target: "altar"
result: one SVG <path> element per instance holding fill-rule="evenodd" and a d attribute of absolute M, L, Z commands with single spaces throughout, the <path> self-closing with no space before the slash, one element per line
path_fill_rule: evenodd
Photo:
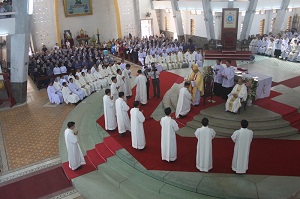
<path fill-rule="evenodd" d="M 272 77 L 262 74 L 253 72 L 247 74 L 240 71 L 236 71 L 235 73 L 235 77 L 237 78 L 239 77 L 243 77 L 244 79 L 248 79 L 253 78 L 253 79 L 258 81 L 258 86 L 256 90 L 256 99 L 260 99 L 264 98 L 269 97 L 271 88 L 272 86 Z"/>

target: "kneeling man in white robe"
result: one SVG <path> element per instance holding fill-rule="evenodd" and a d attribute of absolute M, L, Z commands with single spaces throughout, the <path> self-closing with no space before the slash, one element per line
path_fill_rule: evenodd
<path fill-rule="evenodd" d="M 81 169 L 81 165 L 85 165 L 86 163 L 79 145 L 78 140 L 78 131 L 74 132 L 73 130 L 75 129 L 75 123 L 73 122 L 68 122 L 67 127 L 68 127 L 65 131 L 65 139 L 68 156 L 69 166 L 70 169 L 75 170 Z"/>
<path fill-rule="evenodd" d="M 177 150 L 176 135 L 175 131 L 179 130 L 178 124 L 177 124 L 175 120 L 170 117 L 171 112 L 171 108 L 169 107 L 164 110 L 164 111 L 166 115 L 165 117 L 162 117 L 160 123 L 162 127 L 161 134 L 161 150 L 162 160 L 165 160 L 169 162 L 171 161 L 175 161 L 177 158 Z"/>
<path fill-rule="evenodd" d="M 246 120 L 242 120 L 241 123 L 241 129 L 234 132 L 232 136 L 231 137 L 233 141 L 234 142 L 235 142 L 233 158 L 232 163 L 232 170 L 236 172 L 241 174 L 246 172 L 248 168 L 249 155 L 250 151 L 250 145 L 252 141 L 253 137 L 253 131 L 248 129 L 248 121 Z"/>
<path fill-rule="evenodd" d="M 113 131 L 116 129 L 117 125 L 116 119 L 115 104 L 113 100 L 113 95 L 112 97 L 110 89 L 106 89 L 105 91 L 105 95 L 103 97 L 104 116 L 105 120 L 105 130 L 112 131 Z"/>
<path fill-rule="evenodd" d="M 235 113 L 237 113 L 238 109 L 241 107 L 241 103 L 242 101 L 246 101 L 247 97 L 247 88 L 243 82 L 242 78 L 239 78 L 238 80 L 238 84 L 236 84 L 231 92 L 231 93 L 228 94 L 228 98 L 226 103 L 225 106 L 225 110 L 228 111 Z"/>
<path fill-rule="evenodd" d="M 117 99 L 115 103 L 117 120 L 118 130 L 119 133 L 121 137 L 122 137 L 127 130 L 130 131 L 131 131 L 131 125 L 130 120 L 128 114 L 129 109 L 130 109 L 126 102 L 125 103 L 124 96 L 125 98 L 124 92 L 119 92 L 119 98 Z"/>
<path fill-rule="evenodd" d="M 190 92 L 189 91 L 190 84 L 189 82 L 185 82 L 184 85 L 184 87 L 180 89 L 179 94 L 178 102 L 177 103 L 176 112 L 175 114 L 176 118 L 183 118 L 189 111 L 190 113 L 191 106 L 191 102 L 192 96 Z"/>
<path fill-rule="evenodd" d="M 144 149 L 146 143 L 144 131 L 143 123 L 145 120 L 145 118 L 143 114 L 139 109 L 140 105 L 140 103 L 139 101 L 135 101 L 134 104 L 134 109 L 133 107 L 130 111 L 131 119 L 131 131 L 132 147 L 136 149 Z"/>
<path fill-rule="evenodd" d="M 76 103 L 80 100 L 79 96 L 74 93 L 72 93 L 68 86 L 66 82 L 63 82 L 63 86 L 62 91 L 63 98 L 66 104 L 71 103 Z"/>
<path fill-rule="evenodd" d="M 196 162 L 196 166 L 200 171 L 207 172 L 211 169 L 212 169 L 212 139 L 215 137 L 216 133 L 214 130 L 208 127 L 209 120 L 207 118 L 203 118 L 202 121 L 202 127 L 197 129 L 195 133 L 195 137 L 196 136 L 198 140 L 197 147 Z"/>

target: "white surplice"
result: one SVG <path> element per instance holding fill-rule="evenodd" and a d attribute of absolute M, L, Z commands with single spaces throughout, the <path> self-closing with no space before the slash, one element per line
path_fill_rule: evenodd
<path fill-rule="evenodd" d="M 131 84 L 130 80 L 131 76 L 131 71 L 125 68 L 123 71 L 123 76 L 125 77 L 124 82 L 125 80 L 125 87 L 124 85 L 125 89 L 124 92 L 125 96 L 132 96 Z"/>
<path fill-rule="evenodd" d="M 71 90 L 67 87 L 63 87 L 62 89 L 62 93 L 64 101 L 64 102 L 68 104 L 69 103 L 76 103 L 80 100 L 79 96 L 71 92 Z"/>
<path fill-rule="evenodd" d="M 228 94 L 228 98 L 226 102 L 225 107 L 226 111 L 228 111 L 236 113 L 241 106 L 241 101 L 246 101 L 247 97 L 247 88 L 244 83 L 243 85 L 236 84 L 230 94 Z M 236 98 L 232 95 L 236 94 L 239 96 Z"/>
<path fill-rule="evenodd" d="M 190 110 L 191 108 L 191 101 L 192 97 L 189 91 L 186 87 L 182 87 L 179 92 L 179 96 L 176 109 L 176 113 L 175 114 L 176 118 L 179 118 L 179 115 L 185 116 Z"/>
<path fill-rule="evenodd" d="M 160 125 L 162 126 L 161 133 L 161 152 L 162 160 L 171 161 L 175 161 L 177 158 L 177 152 L 176 135 L 175 131 L 179 130 L 178 124 L 177 124 L 175 120 L 168 116 L 166 116 L 161 118 Z"/>
<path fill-rule="evenodd" d="M 103 98 L 104 115 L 105 121 L 105 129 L 108 130 L 112 130 L 116 129 L 117 125 L 116 118 L 115 110 L 115 106 L 114 101 L 110 99 L 110 96 L 106 95 L 104 95 Z"/>
<path fill-rule="evenodd" d="M 144 131 L 143 123 L 145 120 L 145 118 L 143 114 L 139 109 L 140 108 L 133 108 L 130 110 L 131 120 L 131 131 L 132 147 L 136 149 L 142 149 L 145 147 L 146 143 Z"/>
<path fill-rule="evenodd" d="M 211 168 L 212 170 L 212 139 L 215 137 L 216 133 L 214 130 L 208 127 L 206 127 L 202 126 L 202 127 L 197 129 L 195 133 L 196 138 L 197 136 L 198 141 L 197 145 L 196 164 L 197 169 L 198 169 L 201 171 L 208 172 Z"/>
<path fill-rule="evenodd" d="M 235 142 L 233 159 L 232 160 L 232 170 L 236 172 L 237 173 L 246 173 L 246 172 L 248 168 L 249 155 L 250 151 L 250 146 L 253 136 L 253 131 L 246 128 L 242 128 L 239 130 L 235 131 L 231 137 L 234 142 Z"/>
<path fill-rule="evenodd" d="M 68 156 L 69 165 L 70 169 L 74 170 L 81 166 L 81 165 L 85 165 L 86 163 L 84 159 L 83 155 L 78 142 L 78 138 L 71 129 L 67 128 L 65 131 L 64 136 L 65 134 L 65 139 Z"/>
<path fill-rule="evenodd" d="M 121 133 L 125 133 L 127 130 L 130 131 L 131 131 L 131 125 L 130 120 L 128 115 L 129 107 L 126 103 L 122 98 L 118 98 L 115 103 L 116 111 L 117 123 L 118 127 L 118 131 L 121 135 Z"/>
<path fill-rule="evenodd" d="M 48 86 L 47 88 L 48 98 L 49 96 L 49 101 L 52 103 L 59 104 L 63 101 L 62 96 L 59 95 L 53 86 Z"/>
<path fill-rule="evenodd" d="M 140 101 L 140 103 L 145 104 L 147 104 L 147 86 L 146 88 L 147 78 L 143 75 L 138 75 L 135 80 L 136 88 L 136 92 L 135 101 Z"/>

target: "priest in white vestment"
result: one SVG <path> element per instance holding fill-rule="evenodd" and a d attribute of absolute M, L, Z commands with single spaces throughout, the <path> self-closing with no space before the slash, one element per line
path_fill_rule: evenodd
<path fill-rule="evenodd" d="M 94 76 L 91 72 L 91 69 L 88 69 L 88 71 L 86 75 L 86 80 L 90 83 L 88 84 L 93 84 L 95 86 L 95 90 L 99 91 L 100 90 L 102 89 L 101 85 L 102 87 L 100 80 L 99 82 L 97 78 L 96 80 Z"/>
<path fill-rule="evenodd" d="M 212 154 L 212 139 L 215 137 L 216 133 L 214 130 L 208 127 L 209 120 L 207 118 L 203 118 L 202 121 L 202 127 L 197 129 L 195 133 L 196 138 L 197 136 L 198 141 L 197 145 L 196 164 L 197 169 L 204 172 L 208 172 L 213 167 Z"/>
<path fill-rule="evenodd" d="M 65 139 L 68 156 L 69 166 L 70 169 L 75 170 L 81 169 L 81 165 L 85 165 L 86 163 L 80 147 L 78 141 L 78 131 L 74 132 L 75 127 L 75 123 L 73 122 L 68 122 L 67 126 L 69 127 L 65 130 L 64 136 L 65 134 Z"/>
<path fill-rule="evenodd" d="M 126 64 L 126 68 L 123 71 L 123 75 L 125 78 L 124 80 L 125 84 L 125 88 L 124 93 L 126 97 L 131 97 L 132 95 L 131 84 L 131 80 L 130 82 L 131 77 L 130 64 Z"/>
<path fill-rule="evenodd" d="M 67 85 L 67 83 L 65 82 L 63 82 L 63 86 L 62 91 L 63 98 L 66 104 L 71 103 L 76 103 L 80 100 L 79 96 L 74 93 L 73 94 Z"/>
<path fill-rule="evenodd" d="M 171 107 L 170 109 L 169 107 L 164 110 L 166 115 L 167 116 L 162 117 L 160 123 L 161 127 L 162 125 L 161 134 L 161 152 L 162 160 L 165 160 L 169 162 L 171 161 L 175 161 L 177 158 L 177 151 L 176 134 L 175 132 L 180 129 L 179 128 L 178 125 L 175 120 L 170 117 L 171 111 Z"/>
<path fill-rule="evenodd" d="M 127 104 L 125 100 L 124 101 L 125 95 L 124 97 L 124 92 L 119 92 L 119 97 L 116 101 L 115 103 L 116 111 L 117 123 L 118 127 L 118 131 L 121 137 L 122 137 L 127 130 L 130 131 L 131 131 L 131 127 L 130 118 L 129 120 L 128 112 L 130 108 Z"/>
<path fill-rule="evenodd" d="M 176 112 L 175 114 L 176 118 L 182 118 L 189 112 L 191 108 L 192 96 L 190 92 L 189 91 L 190 84 L 189 82 L 185 82 L 184 85 L 184 87 L 180 89 L 179 94 L 178 102 L 177 103 Z"/>
<path fill-rule="evenodd" d="M 234 132 L 231 138 L 235 144 L 234 148 L 234 152 L 232 162 L 232 170 L 236 172 L 241 174 L 246 173 L 246 172 L 248 168 L 249 155 L 250 151 L 250 147 L 253 137 L 253 131 L 248 129 L 248 121 L 246 120 L 242 120 L 241 123 L 241 129 Z"/>
<path fill-rule="evenodd" d="M 242 101 L 246 101 L 247 97 L 247 88 L 242 79 L 243 78 L 239 78 L 238 80 L 238 84 L 236 84 L 231 92 L 231 93 L 228 94 L 228 98 L 225 105 L 225 111 L 231 111 L 229 112 L 237 113 L 238 109 L 241 107 L 241 103 Z"/>
<path fill-rule="evenodd" d="M 51 80 L 47 88 L 48 98 L 49 96 L 49 101 L 52 103 L 59 104 L 63 102 L 63 99 L 62 94 L 55 90 L 54 85 L 53 87 L 53 83 Z"/>
<path fill-rule="evenodd" d="M 84 100 L 82 99 L 86 96 L 83 90 L 82 90 L 72 81 L 75 81 L 71 78 L 68 80 L 70 81 L 68 85 L 69 89 L 73 92 L 71 93 L 74 93 L 79 96 L 80 100 Z"/>
<path fill-rule="evenodd" d="M 122 73 L 121 69 L 117 69 L 117 77 L 116 75 L 117 79 L 117 86 L 119 87 L 118 91 L 120 92 L 124 92 L 125 90 L 125 83 L 124 79 L 126 78 L 122 75 Z"/>
<path fill-rule="evenodd" d="M 113 101 L 115 104 L 115 102 L 118 98 L 119 92 L 118 90 L 119 88 L 117 84 L 117 80 L 116 77 L 113 76 L 111 79 L 112 83 L 110 87 L 111 95 L 113 97 Z"/>
<path fill-rule="evenodd" d="M 134 104 L 134 109 L 133 107 L 130 111 L 131 119 L 131 131 L 132 147 L 136 149 L 144 149 L 146 143 L 144 131 L 143 123 L 145 120 L 145 118 L 143 114 L 139 109 L 140 105 L 140 103 L 139 101 L 135 101 Z"/>
<path fill-rule="evenodd" d="M 81 91 L 85 93 L 85 96 L 89 96 L 91 93 L 91 88 L 86 86 L 84 86 L 86 85 L 82 83 L 82 80 L 81 82 L 79 78 L 76 74 L 74 82 L 78 88 L 80 88 Z"/>
<path fill-rule="evenodd" d="M 147 78 L 143 75 L 141 70 L 139 70 L 137 71 L 138 75 L 135 80 L 136 88 L 136 92 L 135 101 L 140 101 L 140 103 L 144 105 L 147 104 L 147 85 L 146 87 L 147 82 Z"/>
<path fill-rule="evenodd" d="M 116 129 L 117 125 L 116 117 L 115 106 L 113 99 L 112 95 L 111 97 L 111 93 L 110 89 L 106 89 L 105 91 L 105 95 L 103 97 L 104 116 L 105 120 L 105 129 L 109 131 L 113 131 Z"/>

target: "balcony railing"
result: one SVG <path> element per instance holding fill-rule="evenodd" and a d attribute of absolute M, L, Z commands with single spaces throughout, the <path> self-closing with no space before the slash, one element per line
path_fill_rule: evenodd
<path fill-rule="evenodd" d="M 5 13 L 0 13 L 0 19 L 8 18 L 13 17 L 14 17 L 15 13 L 16 12 L 3 12 Z M 8 17 L 7 18 L 7 16 L 8 16 Z"/>

